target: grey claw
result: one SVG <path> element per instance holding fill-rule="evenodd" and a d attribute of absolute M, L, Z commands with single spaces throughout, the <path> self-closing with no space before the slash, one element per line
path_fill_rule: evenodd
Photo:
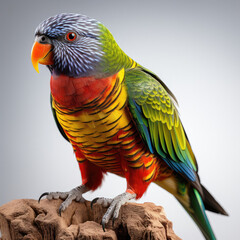
<path fill-rule="evenodd" d="M 103 231 L 105 232 L 105 223 L 102 219 L 101 223 Z"/>
<path fill-rule="evenodd" d="M 112 219 L 112 227 L 114 227 L 114 225 L 116 218 L 114 216 Z"/>
<path fill-rule="evenodd" d="M 44 192 L 39 198 L 38 203 L 40 203 L 40 201 L 42 198 L 43 197 L 49 195 L 49 192 Z"/>
<path fill-rule="evenodd" d="M 96 198 L 91 201 L 91 210 L 93 208 L 93 204 L 95 204 L 99 198 L 98 196 L 97 198 Z"/>
<path fill-rule="evenodd" d="M 61 216 L 62 208 L 63 208 L 61 204 L 58 211 L 60 218 Z"/>
<path fill-rule="evenodd" d="M 117 196 L 113 199 L 109 199 L 101 198 L 100 199 L 98 202 L 99 204 L 102 200 L 102 205 L 105 203 L 110 203 L 110 205 L 102 218 L 101 224 L 104 232 L 105 232 L 105 226 L 109 221 L 112 217 L 112 224 L 113 226 L 115 221 L 118 217 L 121 206 L 130 200 L 136 197 L 136 194 L 134 193 L 130 193 L 126 192 Z"/>

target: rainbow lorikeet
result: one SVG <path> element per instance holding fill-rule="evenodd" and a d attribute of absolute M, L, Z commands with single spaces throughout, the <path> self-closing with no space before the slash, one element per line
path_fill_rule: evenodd
<path fill-rule="evenodd" d="M 60 207 L 59 212 L 64 211 L 73 200 L 84 201 L 82 194 L 90 190 L 94 190 L 100 186 L 105 172 L 111 172 L 127 179 L 127 188 L 125 192 L 112 199 L 98 198 L 92 201 L 109 207 L 102 219 L 103 230 L 111 217 L 113 220 L 118 217 L 120 207 L 129 200 L 140 198 L 147 189 L 150 183 L 153 182 L 162 187 L 175 196 L 199 227 L 206 239 L 216 239 L 205 212 L 207 210 L 226 215 L 225 211 L 199 181 L 197 162 L 176 108 L 177 101 L 173 94 L 157 75 L 137 63 L 122 51 L 107 28 L 99 22 L 84 15 L 64 13 L 49 18 L 41 23 L 37 28 L 35 34 L 35 42 L 32 49 L 32 62 L 34 67 L 38 72 L 38 63 L 46 65 L 51 73 L 50 87 L 52 112 L 58 128 L 65 139 L 71 143 L 78 162 L 82 178 L 82 185 L 67 192 L 56 192 L 44 193 L 48 199 L 61 198 L 65 200 Z"/>

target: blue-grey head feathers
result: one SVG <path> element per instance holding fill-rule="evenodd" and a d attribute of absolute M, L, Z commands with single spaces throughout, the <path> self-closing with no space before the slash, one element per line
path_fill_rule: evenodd
<path fill-rule="evenodd" d="M 54 64 L 51 68 L 57 73 L 67 74 L 68 76 L 75 77 L 80 77 L 88 76 L 94 73 L 98 67 L 99 62 L 104 54 L 102 48 L 100 38 L 100 30 L 99 25 L 100 23 L 96 20 L 80 14 L 63 13 L 58 15 L 51 17 L 42 22 L 37 28 L 35 34 L 38 35 L 45 35 L 50 38 L 54 47 L 53 49 L 54 57 Z M 66 40 L 66 34 L 69 32 L 73 32 L 77 33 L 77 37 L 75 41 L 71 42 Z"/>

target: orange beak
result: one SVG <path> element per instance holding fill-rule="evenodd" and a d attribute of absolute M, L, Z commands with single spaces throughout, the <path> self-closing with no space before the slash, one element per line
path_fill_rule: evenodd
<path fill-rule="evenodd" d="M 36 41 L 33 45 L 31 54 L 31 58 L 33 66 L 38 73 L 39 73 L 38 63 L 46 65 L 53 65 L 53 51 L 52 53 L 53 46 L 50 44 L 43 44 Z"/>

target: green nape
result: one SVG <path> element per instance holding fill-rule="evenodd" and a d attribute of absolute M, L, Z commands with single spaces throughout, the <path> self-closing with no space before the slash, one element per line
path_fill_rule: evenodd
<path fill-rule="evenodd" d="M 123 68 L 127 69 L 130 68 L 134 67 L 138 64 L 133 60 L 126 54 L 124 52 L 118 45 L 111 33 L 103 24 L 99 23 L 99 28 L 101 33 L 100 36 L 100 40 L 102 44 L 102 50 L 104 53 L 104 55 L 102 59 L 101 66 L 102 71 L 108 75 L 110 75 L 114 74 L 118 72 Z"/>

